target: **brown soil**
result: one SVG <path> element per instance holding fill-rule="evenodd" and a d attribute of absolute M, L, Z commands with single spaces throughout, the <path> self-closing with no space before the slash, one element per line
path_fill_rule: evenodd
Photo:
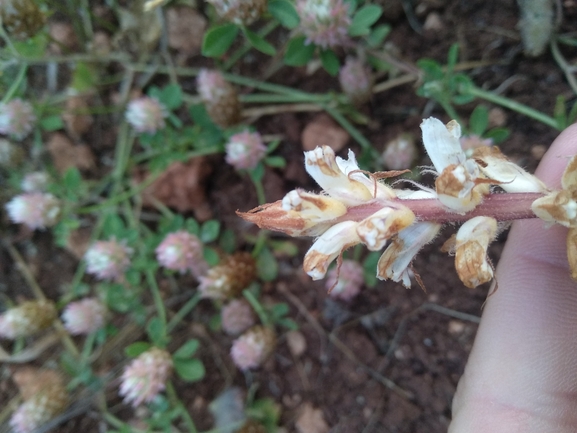
<path fill-rule="evenodd" d="M 232 339 L 212 330 L 206 324 L 217 311 L 209 301 L 203 301 L 175 332 L 175 343 L 194 336 L 201 340 L 201 357 L 208 371 L 204 380 L 193 385 L 177 384 L 177 391 L 200 431 L 211 429 L 214 423 L 207 405 L 228 386 L 235 385 L 245 390 L 257 385 L 257 398 L 269 397 L 282 406 L 281 426 L 292 432 L 305 402 L 320 410 L 331 432 L 445 432 L 451 418 L 451 402 L 471 348 L 488 286 L 470 290 L 465 288 L 456 275 L 451 258 L 438 249 L 453 231 L 450 227 L 420 253 L 414 264 L 427 289 L 426 293 L 417 287 L 409 291 L 394 282 L 379 282 L 374 289 L 366 289 L 350 304 L 329 300 L 322 282 L 313 282 L 301 271 L 301 259 L 311 241 L 297 240 L 300 252 L 296 258 L 280 258 L 281 274 L 278 281 L 265 285 L 264 302 L 287 302 L 306 342 L 306 351 L 296 358 L 287 347 L 286 334 L 281 334 L 276 352 L 261 370 L 244 375 L 233 366 L 228 353 Z M 516 28 L 518 13 L 515 0 L 502 0 L 498 2 L 425 0 L 416 3 L 412 17 L 422 24 L 431 13 L 438 13 L 442 27 L 419 34 L 410 26 L 398 0 L 387 8 L 393 30 L 387 40 L 397 46 L 403 59 L 411 64 L 426 56 L 444 63 L 449 46 L 458 41 L 461 47 L 461 61 L 486 60 L 493 64 L 467 71 L 478 86 L 492 90 L 504 85 L 503 95 L 548 114 L 552 113 L 557 95 L 574 97 L 562 73 L 549 52 L 538 58 L 525 58 Z M 417 96 L 410 83 L 376 95 L 365 111 L 372 123 L 362 130 L 378 150 L 401 130 L 419 135 L 419 125 L 424 115 L 434 115 L 448 120 L 440 108 Z M 302 169 L 301 131 L 314 114 L 282 114 L 261 118 L 255 125 L 262 134 L 282 134 L 286 137 L 277 152 L 289 162 L 286 170 L 268 170 L 265 180 L 267 200 L 277 200 L 296 185 L 311 190 L 319 189 Z M 258 233 L 234 215 L 237 209 L 245 211 L 258 204 L 251 181 L 237 174 L 221 157 L 208 159 L 214 170 L 207 181 L 207 197 L 213 214 L 242 238 L 243 232 Z M 54 246 L 48 234 L 38 233 L 31 237 L 17 236 L 17 245 L 48 297 L 59 298 L 72 277 L 77 261 L 68 253 Z M 532 172 L 538 163 L 533 147 L 550 145 L 557 132 L 520 114 L 506 111 L 506 124 L 512 136 L 500 146 L 503 152 Z M 270 77 L 271 81 L 321 93 L 339 87 L 323 70 L 307 77 L 304 71 L 285 67 Z M 5 250 L 0 250 L 0 290 L 2 296 L 25 297 L 31 293 Z M 98 423 L 89 411 L 67 421 L 55 431 L 98 431 Z M 256 54 L 253 62 L 241 63 L 236 73 L 259 78 L 268 68 L 270 59 Z M 576 30 L 577 8 L 565 1 L 563 32 Z M 0 408 L 15 395 L 11 380 L 5 375 L 0 382 Z M 490 249 L 491 259 L 497 264 L 506 233 Z M 134 416 L 126 406 L 115 414 L 126 421 Z M 476 103 L 457 108 L 466 119 Z M 115 402 L 116 382 L 110 386 L 111 408 Z M 182 79 L 183 89 L 194 89 L 193 80 Z M 420 156 L 419 165 L 427 165 L 427 156 Z M 348 145 L 357 151 L 359 147 L 351 140 Z M 195 67 L 198 63 L 193 57 L 188 64 Z"/>

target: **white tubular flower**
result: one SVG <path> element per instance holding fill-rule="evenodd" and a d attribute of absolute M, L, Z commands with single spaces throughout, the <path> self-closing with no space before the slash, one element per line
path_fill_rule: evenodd
<path fill-rule="evenodd" d="M 308 173 L 330 196 L 339 200 L 347 206 L 353 206 L 358 205 L 372 199 L 373 197 L 372 189 L 369 189 L 353 175 L 349 176 L 347 174 L 354 170 L 359 170 L 353 155 L 353 160 L 348 162 L 341 160 L 341 164 L 338 164 L 333 150 L 327 146 L 318 147 L 311 151 L 305 152 L 305 168 Z M 343 172 L 341 167 L 346 165 L 347 173 Z"/>
<path fill-rule="evenodd" d="M 461 280 L 467 287 L 472 288 L 489 281 L 493 278 L 493 269 L 487 259 L 487 249 L 489 244 L 495 237 L 497 233 L 497 221 L 490 217 L 479 216 L 471 219 L 464 223 L 457 232 L 456 239 L 455 266 L 458 274 Z"/>
<path fill-rule="evenodd" d="M 413 259 L 423 246 L 430 242 L 435 238 L 441 227 L 441 224 L 430 222 L 420 222 L 412 225 L 401 231 L 385 251 L 379 260 L 377 267 L 377 278 L 384 280 L 390 279 L 396 282 L 401 282 L 407 288 L 411 287 L 410 277 L 408 268 Z"/>
<path fill-rule="evenodd" d="M 549 191 L 543 182 L 506 158 L 497 147 L 481 147 L 474 150 L 473 157 L 482 173 L 489 179 L 497 182 L 502 189 L 507 192 L 514 193 L 536 192 L 545 193 Z"/>
<path fill-rule="evenodd" d="M 322 279 L 325 275 L 331 262 L 337 258 L 344 250 L 361 242 L 356 230 L 358 223 L 351 221 L 344 221 L 333 226 L 317 239 L 305 256 L 303 266 L 306 273 L 314 280 Z"/>
<path fill-rule="evenodd" d="M 282 201 L 282 209 L 289 213 L 295 213 L 291 216 L 303 219 L 303 230 L 307 230 L 319 224 L 333 220 L 343 215 L 347 212 L 346 206 L 339 201 L 333 198 L 305 192 L 301 190 L 293 190 L 286 194 Z"/>
<path fill-rule="evenodd" d="M 359 223 L 357 227 L 357 233 L 364 244 L 366 244 L 368 249 L 372 251 L 377 251 L 383 248 L 391 237 L 412 224 L 415 220 L 415 216 L 410 209 L 403 207 L 396 208 L 390 207 L 384 207 Z"/>
<path fill-rule="evenodd" d="M 480 176 L 479 166 L 472 160 L 467 160 L 465 154 L 460 145 L 461 128 L 457 122 L 453 120 L 445 126 L 440 120 L 433 118 L 427 118 L 421 124 L 424 145 L 439 175 L 435 183 L 439 201 L 450 210 L 463 214 L 475 208 L 482 200 L 483 196 L 489 192 L 488 180 L 484 179 L 479 180 Z"/>
<path fill-rule="evenodd" d="M 561 180 L 562 190 L 558 191 L 554 191 L 545 196 L 534 201 L 532 205 L 532 209 L 535 215 L 549 224 L 557 223 L 566 227 L 577 228 L 577 156 L 574 156 L 569 162 L 564 172 Z"/>

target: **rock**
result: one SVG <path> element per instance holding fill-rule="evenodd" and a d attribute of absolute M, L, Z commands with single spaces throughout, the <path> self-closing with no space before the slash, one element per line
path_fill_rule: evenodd
<path fill-rule="evenodd" d="M 286 334 L 287 342 L 289 349 L 293 356 L 297 358 L 301 356 L 306 350 L 307 345 L 306 340 L 304 336 L 301 332 L 297 331 L 291 331 Z"/>
<path fill-rule="evenodd" d="M 166 13 L 168 36 L 168 43 L 170 47 L 178 51 L 182 54 L 190 56 L 199 53 L 202 43 L 203 38 L 207 25 L 206 19 L 194 9 L 184 6 L 176 6 L 168 9 Z"/>
<path fill-rule="evenodd" d="M 94 121 L 93 115 L 87 113 L 89 107 L 88 100 L 89 96 L 85 95 L 71 95 L 66 101 L 65 111 L 62 116 L 67 131 L 71 137 L 77 140 L 90 129 Z"/>
<path fill-rule="evenodd" d="M 339 126 L 326 114 L 322 114 L 315 117 L 304 129 L 301 136 L 302 144 L 304 150 L 309 151 L 314 149 L 318 146 L 326 145 L 330 147 L 336 152 L 340 150 L 346 145 L 350 138 L 349 133 Z"/>
<path fill-rule="evenodd" d="M 299 433 L 328 433 L 329 427 L 324 418 L 323 412 L 319 409 L 315 409 L 311 403 L 307 402 L 301 406 L 300 413 L 295 423 L 296 428 Z"/>
<path fill-rule="evenodd" d="M 63 173 L 71 167 L 75 167 L 81 170 L 89 170 L 95 168 L 95 159 L 89 147 L 83 144 L 78 145 L 74 145 L 70 139 L 63 133 L 56 132 L 51 135 L 47 144 L 47 148 L 53 160 L 54 165 L 59 173 Z"/>

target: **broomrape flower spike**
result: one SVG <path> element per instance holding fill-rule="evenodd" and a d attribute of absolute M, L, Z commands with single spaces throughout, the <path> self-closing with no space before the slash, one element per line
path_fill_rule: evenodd
<path fill-rule="evenodd" d="M 377 278 L 401 283 L 407 288 L 411 287 L 412 261 L 421 248 L 432 241 L 445 223 L 463 223 L 457 234 L 446 243 L 443 249 L 454 253 L 457 273 L 465 285 L 472 288 L 493 279 L 493 268 L 487 256 L 488 245 L 497 235 L 499 222 L 539 217 L 550 225 L 556 223 L 569 227 L 567 250 L 573 278 L 577 279 L 577 156 L 571 159 L 563 176 L 561 191 L 552 191 L 541 181 L 507 159 L 497 147 L 480 146 L 467 157 L 460 144 L 461 128 L 455 120 L 445 124 L 434 118 L 427 118 L 421 124 L 424 145 L 435 169 L 426 171 L 436 174 L 435 189 L 415 183 L 418 190 L 396 189 L 381 183 L 379 179 L 398 175 L 404 171 L 369 173 L 360 170 L 351 151 L 346 160 L 336 156 L 330 147 L 324 146 L 305 153 L 305 169 L 324 190 L 321 194 L 296 190 L 288 193 L 282 200 L 260 206 L 246 213 L 238 212 L 240 216 L 262 228 L 280 231 L 292 236 L 313 236 L 317 238 L 305 256 L 303 268 L 314 280 L 324 278 L 331 262 L 338 258 L 337 279 L 331 272 L 331 287 L 337 287 L 343 251 L 361 242 L 374 252 L 385 249 L 377 265 Z M 497 193 L 491 189 L 499 188 L 506 191 Z"/>

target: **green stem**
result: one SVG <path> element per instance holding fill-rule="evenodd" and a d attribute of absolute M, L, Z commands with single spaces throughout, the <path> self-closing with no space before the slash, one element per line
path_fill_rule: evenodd
<path fill-rule="evenodd" d="M 21 84 L 26 75 L 27 70 L 28 68 L 26 64 L 23 64 L 20 68 L 17 76 L 6 93 L 2 99 L 2 103 L 5 103 L 11 100 Z"/>
<path fill-rule="evenodd" d="M 155 307 L 157 311 L 159 319 L 160 319 L 164 329 L 166 330 L 167 322 L 166 311 L 164 307 L 164 303 L 158 286 L 156 280 L 154 273 L 152 269 L 146 269 L 146 278 L 151 290 L 154 301 Z"/>
<path fill-rule="evenodd" d="M 251 179 L 255 187 L 257 195 L 257 197 L 259 205 L 262 205 L 266 203 L 266 198 L 263 185 L 261 180 L 259 179 L 254 179 L 254 177 L 253 176 L 249 176 Z"/>
<path fill-rule="evenodd" d="M 184 318 L 188 314 L 193 310 L 202 298 L 200 293 L 196 293 L 193 297 L 186 302 L 181 308 L 172 318 L 167 325 L 167 333 L 171 334 L 170 333 Z"/>
<path fill-rule="evenodd" d="M 376 154 L 376 152 L 373 148 L 371 144 L 363 135 L 360 131 L 356 128 L 336 109 L 332 107 L 326 105 L 322 107 L 361 145 L 364 149 Z"/>
<path fill-rule="evenodd" d="M 253 250 L 251 254 L 253 258 L 257 258 L 264 247 L 267 241 L 266 230 L 260 230 L 258 236 L 254 245 Z"/>
<path fill-rule="evenodd" d="M 512 110 L 541 122 L 557 130 L 560 130 L 558 123 L 554 118 L 544 114 L 530 107 L 512 100 L 474 86 L 466 86 L 463 90 L 462 94 L 469 94 Z"/>
<path fill-rule="evenodd" d="M 197 157 L 202 156 L 220 153 L 223 151 L 222 146 L 213 146 L 189 152 L 185 155 L 185 158 L 190 159 Z M 155 157 L 161 155 L 166 152 L 165 148 L 164 150 L 144 152 L 140 154 L 136 155 L 132 157 L 132 161 L 136 164 L 141 162 Z"/>
<path fill-rule="evenodd" d="M 265 326 L 270 326 L 270 320 L 269 316 L 261 304 L 258 300 L 250 290 L 244 290 L 243 295 L 251 305 L 259 317 L 261 323 Z"/>
<path fill-rule="evenodd" d="M 96 341 L 96 332 L 92 332 L 86 337 L 80 357 L 80 364 L 84 367 L 87 363 L 89 359 L 93 349 L 95 341 Z"/>
<path fill-rule="evenodd" d="M 331 95 L 319 94 L 309 94 L 303 95 L 299 94 L 295 95 L 263 94 L 248 94 L 239 96 L 240 101 L 244 103 L 288 103 L 311 102 L 328 102 L 333 99 Z"/>
<path fill-rule="evenodd" d="M 249 51 L 252 49 L 252 45 L 246 40 L 242 47 L 241 47 L 231 55 L 229 59 L 222 66 L 223 70 L 228 70 Z M 278 27 L 279 23 L 277 21 L 273 20 L 257 32 L 258 35 L 262 37 L 266 36 Z"/>
<path fill-rule="evenodd" d="M 194 422 L 190 416 L 184 405 L 180 400 L 177 395 L 173 385 L 171 381 L 167 381 L 166 388 L 167 395 L 172 404 L 176 407 L 180 409 L 181 416 L 188 428 L 188 433 L 197 433 L 198 430 L 196 428 Z"/>

